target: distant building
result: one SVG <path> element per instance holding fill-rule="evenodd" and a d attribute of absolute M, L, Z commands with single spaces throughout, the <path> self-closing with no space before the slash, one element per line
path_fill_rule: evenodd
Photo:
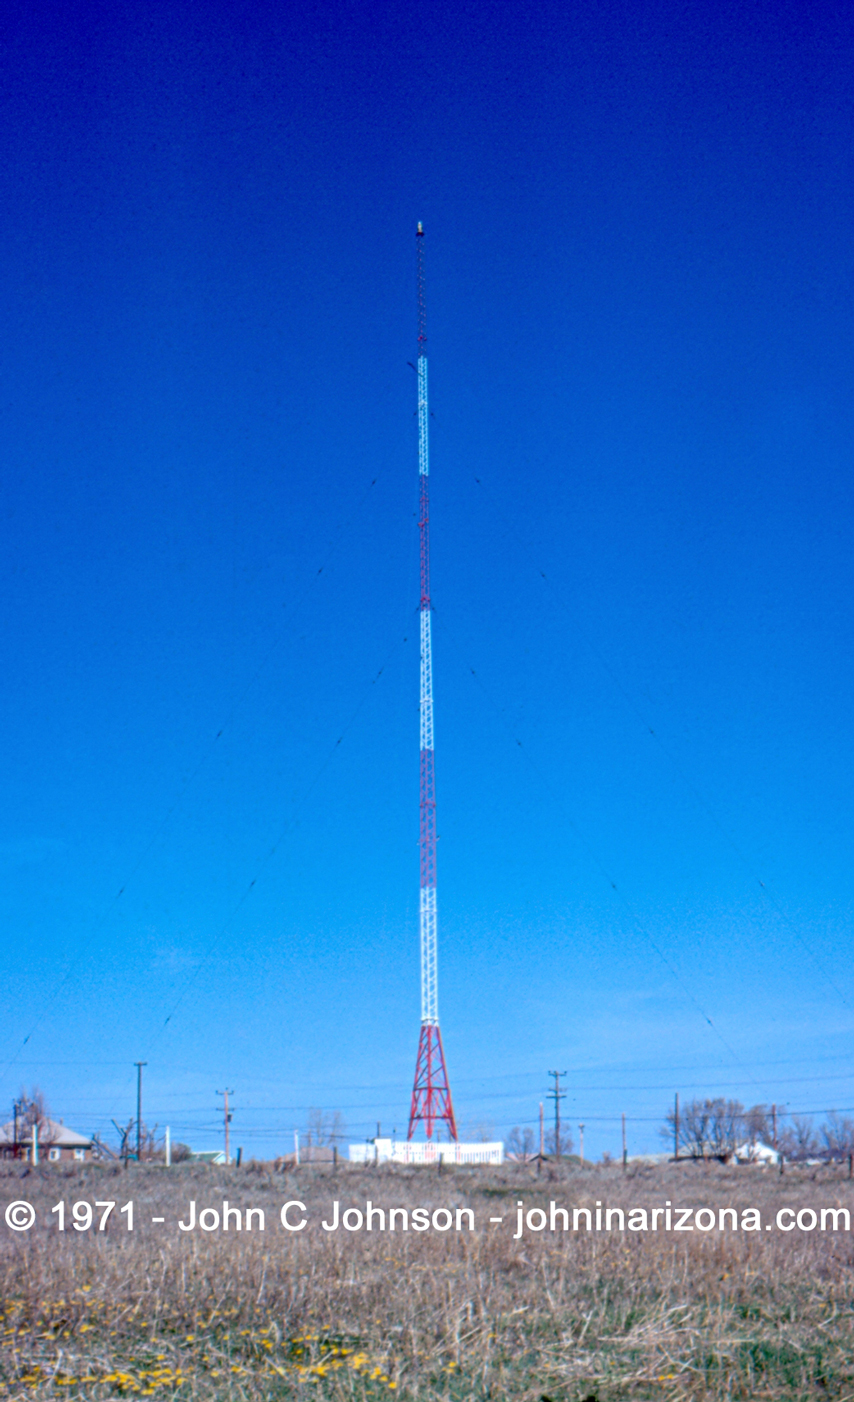
<path fill-rule="evenodd" d="M 189 1158 L 189 1162 L 201 1162 L 216 1165 L 225 1165 L 225 1155 L 224 1150 L 204 1150 L 202 1151 L 191 1151 Z"/>
<path fill-rule="evenodd" d="M 93 1156 L 93 1137 L 81 1135 L 65 1126 L 62 1121 L 57 1122 L 49 1119 L 41 1122 L 38 1132 L 38 1153 L 40 1162 L 90 1161 Z M 16 1145 L 14 1120 L 0 1126 L 0 1154 L 4 1157 L 18 1156 L 28 1162 L 32 1160 L 33 1138 L 32 1127 L 18 1126 L 18 1137 Z"/>
<path fill-rule="evenodd" d="M 310 1145 L 306 1144 L 299 1147 L 298 1155 L 294 1152 L 278 1156 L 275 1161 L 275 1169 L 279 1171 L 300 1165 L 315 1164 L 331 1164 L 336 1161 L 336 1147 L 327 1145 Z"/>
<path fill-rule="evenodd" d="M 759 1166 L 779 1164 L 781 1157 L 780 1153 L 772 1147 L 760 1141 L 742 1143 L 733 1150 L 722 1151 L 715 1146 L 708 1145 L 704 1154 L 690 1150 L 683 1149 L 680 1153 L 678 1163 L 714 1161 L 741 1165 L 750 1164 Z M 663 1153 L 628 1155 L 627 1164 L 655 1166 L 676 1162 L 672 1153 Z"/>
<path fill-rule="evenodd" d="M 451 1142 L 443 1143 L 386 1139 L 378 1138 L 363 1144 L 350 1144 L 349 1149 L 350 1163 L 393 1163 L 415 1165 L 429 1165 L 439 1163 L 501 1165 L 504 1159 L 504 1142 L 470 1143 Z"/>
<path fill-rule="evenodd" d="M 733 1155 L 734 1161 L 739 1164 L 751 1164 L 762 1166 L 779 1164 L 781 1157 L 780 1152 L 772 1147 L 760 1141 L 744 1143 L 736 1148 Z"/>

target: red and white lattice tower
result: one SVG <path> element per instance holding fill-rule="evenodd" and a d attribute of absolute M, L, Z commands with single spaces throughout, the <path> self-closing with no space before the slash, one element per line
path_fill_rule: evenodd
<path fill-rule="evenodd" d="M 436 819 L 434 754 L 429 541 L 428 377 L 423 250 L 423 228 L 419 222 L 417 233 L 418 298 L 418 353 L 417 357 L 419 468 L 420 604 L 420 901 L 421 1025 L 407 1139 L 412 1139 L 417 1123 L 424 1122 L 428 1139 L 432 1137 L 434 1125 L 446 1124 L 451 1139 L 458 1139 L 438 1019 L 437 982 Z"/>

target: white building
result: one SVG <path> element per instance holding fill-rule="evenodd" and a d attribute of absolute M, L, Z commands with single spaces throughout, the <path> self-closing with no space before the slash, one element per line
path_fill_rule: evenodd
<path fill-rule="evenodd" d="M 419 1141 L 399 1141 L 390 1139 L 378 1138 L 363 1144 L 350 1144 L 349 1149 L 349 1159 L 351 1163 L 372 1164 L 392 1163 L 416 1165 L 455 1164 L 475 1164 L 500 1165 L 504 1158 L 504 1147 L 502 1142 L 474 1143 Z"/>
<path fill-rule="evenodd" d="M 760 1141 L 746 1142 L 736 1148 L 733 1155 L 735 1162 L 739 1164 L 774 1165 L 779 1164 L 781 1156 L 778 1150 Z"/>

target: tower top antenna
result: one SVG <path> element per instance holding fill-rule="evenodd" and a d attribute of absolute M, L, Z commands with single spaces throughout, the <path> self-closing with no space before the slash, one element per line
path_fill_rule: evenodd
<path fill-rule="evenodd" d="M 423 246 L 422 241 L 424 234 L 423 226 L 419 220 L 417 228 L 417 290 L 418 312 L 418 352 L 419 364 L 424 372 L 424 385 L 419 381 L 419 443 L 420 469 L 422 473 L 426 473 L 427 447 L 426 401 L 426 354 L 427 346 L 426 323 L 426 306 Z M 422 409 L 424 420 L 422 424 Z M 420 365 L 423 357 L 424 363 Z"/>

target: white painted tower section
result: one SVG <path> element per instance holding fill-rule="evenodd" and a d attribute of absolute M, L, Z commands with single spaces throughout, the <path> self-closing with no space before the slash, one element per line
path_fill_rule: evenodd
<path fill-rule="evenodd" d="M 435 885 L 421 886 L 419 915 L 421 970 L 421 1024 L 438 1025 L 437 930 L 437 906 Z M 431 765 L 434 748 L 431 610 L 429 602 L 422 601 L 420 616 L 420 750 L 430 752 Z M 429 473 L 428 424 L 429 420 L 427 356 L 420 353 L 417 364 L 418 390 L 419 472 L 425 478 Z"/>

